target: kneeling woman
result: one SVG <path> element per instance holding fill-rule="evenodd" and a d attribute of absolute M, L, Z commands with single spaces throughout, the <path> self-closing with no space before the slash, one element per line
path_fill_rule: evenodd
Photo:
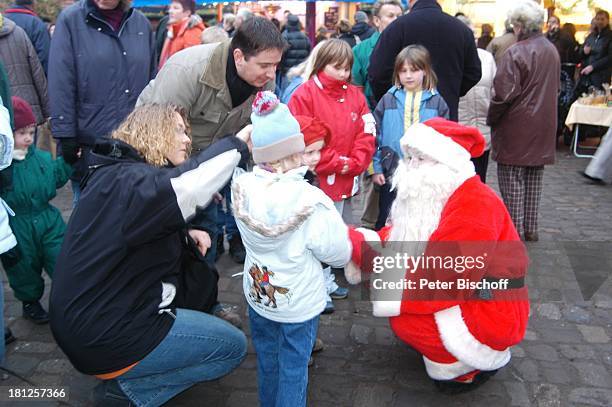
<path fill-rule="evenodd" d="M 203 251 L 210 246 L 210 237 L 203 231 L 183 232 L 187 220 L 194 215 L 196 207 L 205 207 L 220 188 L 228 182 L 237 164 L 248 156 L 247 136 L 227 137 L 188 160 L 190 141 L 183 117 L 171 106 L 143 106 L 132 112 L 109 139 L 101 140 L 94 148 L 89 159 L 89 171 L 81 198 L 71 217 L 57 265 L 50 298 L 50 318 L 52 331 L 59 345 L 79 371 L 107 380 L 104 387 L 106 396 L 125 396 L 138 406 L 158 406 L 194 384 L 223 376 L 238 366 L 246 355 L 246 339 L 243 333 L 225 321 L 208 314 L 175 306 L 185 241 L 189 240 Z"/>

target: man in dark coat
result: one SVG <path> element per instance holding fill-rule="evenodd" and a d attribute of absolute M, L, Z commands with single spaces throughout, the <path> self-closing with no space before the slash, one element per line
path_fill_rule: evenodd
<path fill-rule="evenodd" d="M 354 16 L 355 22 L 351 30 L 351 34 L 356 37 L 355 39 L 356 43 L 355 45 L 367 39 L 373 35 L 376 31 L 373 27 L 368 24 L 369 19 L 366 13 L 362 11 L 357 11 Z M 357 42 L 357 36 L 360 39 Z"/>
<path fill-rule="evenodd" d="M 411 0 L 411 12 L 399 18 L 383 32 L 371 56 L 368 74 L 375 98 L 379 100 L 390 88 L 395 58 L 402 49 L 411 44 L 419 44 L 425 46 L 430 52 L 434 69 L 438 78 L 438 89 L 449 107 L 451 120 L 458 121 L 458 99 L 467 93 L 481 78 L 481 68 L 472 31 L 457 19 L 443 12 L 436 0 Z"/>
<path fill-rule="evenodd" d="M 583 68 L 581 71 L 582 80 L 589 86 L 593 86 L 600 89 L 603 83 L 609 83 L 612 70 L 612 32 L 610 28 L 609 12 L 600 9 L 595 16 L 595 30 L 586 39 L 582 51 L 584 58 Z"/>
<path fill-rule="evenodd" d="M 299 19 L 296 15 L 290 14 L 287 19 L 287 23 L 282 34 L 283 37 L 289 46 L 284 52 L 281 63 L 281 72 L 284 74 L 292 67 L 297 65 L 307 58 L 311 50 L 311 45 L 308 38 L 300 29 L 300 23 Z"/>
<path fill-rule="evenodd" d="M 28 36 L 34 47 L 46 74 L 48 70 L 48 60 L 50 44 L 50 37 L 46 25 L 34 10 L 34 0 L 16 0 L 14 5 L 5 10 L 4 14 L 24 30 Z"/>
<path fill-rule="evenodd" d="M 128 0 L 82 0 L 63 10 L 58 19 L 50 51 L 49 76 L 49 96 L 51 107 L 51 125 L 53 136 L 59 139 L 65 161 L 74 164 L 73 180 L 74 204 L 78 203 L 79 183 L 86 169 L 85 157 L 98 138 L 107 136 L 133 109 L 140 93 L 155 75 L 157 66 L 154 39 L 149 21 L 141 12 L 132 8 Z M 83 152 L 80 159 L 77 154 L 80 148 Z"/>

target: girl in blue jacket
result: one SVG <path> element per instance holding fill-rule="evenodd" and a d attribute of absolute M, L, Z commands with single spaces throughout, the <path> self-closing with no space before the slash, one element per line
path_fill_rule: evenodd
<path fill-rule="evenodd" d="M 420 45 L 410 45 L 402 50 L 396 58 L 394 68 L 394 85 L 380 100 L 374 112 L 374 116 L 377 124 L 377 149 L 373 159 L 374 174 L 372 178 L 374 184 L 380 186 L 379 203 L 379 214 L 376 226 L 377 231 L 385 225 L 395 194 L 391 189 L 391 183 L 390 179 L 402 154 L 399 142 L 405 131 L 413 124 L 422 122 L 435 117 L 449 118 L 449 109 L 445 101 L 436 89 L 437 77 L 432 67 L 430 55 L 426 48 Z"/>

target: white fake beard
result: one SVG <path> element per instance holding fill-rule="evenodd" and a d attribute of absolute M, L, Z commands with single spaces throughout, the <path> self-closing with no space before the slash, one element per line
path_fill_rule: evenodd
<path fill-rule="evenodd" d="M 471 162 L 466 163 L 465 168 L 458 172 L 441 163 L 422 164 L 415 167 L 409 167 L 402 159 L 392 179 L 393 188 L 398 192 L 390 212 L 390 218 L 392 226 L 389 237 L 389 241 L 402 242 L 426 242 L 439 225 L 441 213 L 449 198 L 460 185 L 467 179 L 474 175 L 474 168 Z"/>

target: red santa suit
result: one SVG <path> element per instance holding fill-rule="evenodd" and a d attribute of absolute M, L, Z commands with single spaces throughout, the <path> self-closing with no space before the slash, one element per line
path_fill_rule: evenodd
<path fill-rule="evenodd" d="M 429 237 L 425 254 L 439 242 L 482 242 L 483 248 L 497 256 L 497 266 L 481 270 L 473 268 L 463 273 L 473 281 L 509 279 L 511 289 L 488 292 L 489 296 L 479 297 L 479 291 L 461 292 L 466 295 L 443 299 L 434 297 L 430 300 L 416 299 L 416 291 L 404 290 L 401 305 L 385 300 L 374 304 L 374 314 L 378 316 L 390 316 L 390 326 L 397 336 L 422 354 L 428 375 L 435 380 L 469 381 L 480 371 L 493 371 L 505 366 L 510 360 L 510 347 L 519 343 L 523 338 L 528 323 L 529 303 L 524 279 L 528 261 L 525 251 L 507 210 L 500 198 L 474 174 L 461 183 L 448 198 L 441 211 L 438 224 Z M 402 139 L 401 144 L 408 156 L 416 151 L 448 165 L 467 158 L 464 153 L 468 151 L 477 156 L 482 153 L 481 136 L 475 128 L 469 128 L 441 119 L 434 119 L 424 123 L 438 132 L 424 136 L 415 130 L 412 136 L 410 128 Z M 385 243 L 392 234 L 394 218 L 391 224 L 377 233 L 361 229 L 352 230 L 350 234 L 353 246 L 353 263 L 362 267 L 364 241 L 379 240 Z M 406 273 L 405 279 L 415 281 L 424 274 L 418 272 Z M 355 270 L 347 267 L 347 279 L 356 282 Z M 441 139 L 451 140 L 462 152 L 456 150 L 445 141 L 438 145 Z M 441 276 L 428 274 L 429 281 Z"/>

